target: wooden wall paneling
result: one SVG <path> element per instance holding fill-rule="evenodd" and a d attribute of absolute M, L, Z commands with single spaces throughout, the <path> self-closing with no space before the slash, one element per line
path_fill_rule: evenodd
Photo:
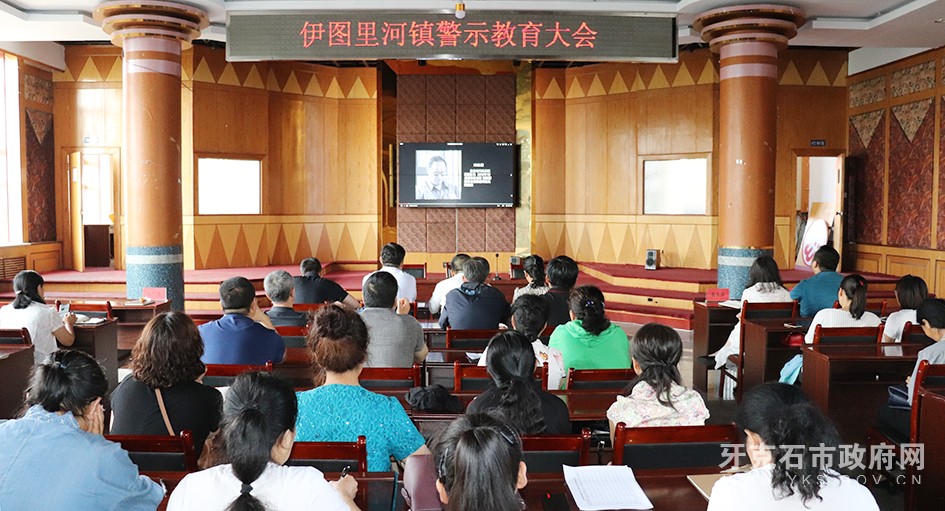
<path fill-rule="evenodd" d="M 586 213 L 585 178 L 585 154 L 590 148 L 588 141 L 586 117 L 586 104 L 575 101 L 568 101 L 566 105 L 566 114 L 567 123 L 565 143 L 565 212 L 578 214 Z"/>
<path fill-rule="evenodd" d="M 535 102 L 534 139 L 532 189 L 533 210 L 535 214 L 549 214 L 565 212 L 566 190 L 566 155 L 567 139 L 565 125 L 567 121 L 566 107 L 563 100 L 542 100 Z"/>
<path fill-rule="evenodd" d="M 929 291 L 941 297 L 942 290 L 945 290 L 945 260 L 937 260 L 934 264 L 934 281 L 926 281 L 930 288 Z"/>
<path fill-rule="evenodd" d="M 346 196 L 344 192 L 346 184 L 343 162 L 340 158 L 342 149 L 349 141 L 341 141 L 336 138 L 340 128 L 339 106 L 337 102 L 333 101 L 324 103 L 321 108 L 323 112 L 324 129 L 321 133 L 321 140 L 319 144 L 323 155 L 322 160 L 322 166 L 316 170 L 324 175 L 323 184 L 326 194 L 322 202 L 316 206 L 318 213 L 327 214 L 346 211 Z"/>
<path fill-rule="evenodd" d="M 932 261 L 927 258 L 922 258 L 919 252 L 914 256 L 890 254 L 886 256 L 886 263 L 885 272 L 894 275 L 902 275 L 911 274 L 923 278 L 927 283 L 932 282 Z"/>
<path fill-rule="evenodd" d="M 259 155 L 268 153 L 268 101 L 267 92 L 259 89 L 219 85 L 198 82 L 194 84 L 194 149 L 196 153 L 218 153 Z"/>
<path fill-rule="evenodd" d="M 636 193 L 635 172 L 636 153 L 634 141 L 636 131 L 631 119 L 631 103 L 626 94 L 604 102 L 604 109 L 606 120 L 606 158 L 601 169 L 606 179 L 606 186 L 601 203 L 605 214 L 633 214 L 635 203 L 632 199 Z"/>
<path fill-rule="evenodd" d="M 587 98 L 585 106 L 585 141 L 584 160 L 582 166 L 583 172 L 576 172 L 583 175 L 585 212 L 591 214 L 608 214 L 606 201 L 608 184 L 611 176 L 610 169 L 607 164 L 608 147 L 610 142 L 608 135 L 607 110 L 608 102 L 604 101 L 604 96 Z"/>

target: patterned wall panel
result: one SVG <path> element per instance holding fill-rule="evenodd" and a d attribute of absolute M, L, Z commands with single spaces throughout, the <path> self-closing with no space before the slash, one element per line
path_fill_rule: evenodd
<path fill-rule="evenodd" d="M 405 74 L 397 76 L 397 136 L 399 142 L 515 142 L 515 76 L 506 74 L 486 76 L 478 74 L 446 74 L 420 75 Z M 438 208 L 399 208 L 398 213 L 398 240 L 409 252 L 429 252 L 486 251 L 509 252 L 515 249 L 515 216 L 512 208 L 497 214 L 491 209 Z"/>
<path fill-rule="evenodd" d="M 935 86 L 935 61 L 933 60 L 897 71 L 892 74 L 891 87 L 891 92 L 893 97 L 898 97 L 930 89 Z"/>
<path fill-rule="evenodd" d="M 938 184 L 938 217 L 936 239 L 937 240 L 936 247 L 945 250 L 945 179 L 941 179 L 940 173 Z M 940 156 L 939 165 L 939 172 L 941 173 L 941 169 L 945 168 L 945 136 L 938 141 L 941 145 L 939 152 Z M 939 120 L 940 128 L 940 133 L 945 133 L 945 115 L 942 115 Z M 941 102 L 940 108 L 945 112 L 945 96 L 940 99 L 935 98 Z"/>
<path fill-rule="evenodd" d="M 53 131 L 53 113 L 27 108 L 25 137 L 26 141 L 26 170 L 28 242 L 56 241 L 56 205 L 54 160 L 55 150 Z"/>
<path fill-rule="evenodd" d="M 882 76 L 867 80 L 850 85 L 849 90 L 849 107 L 854 108 L 883 101 L 886 97 L 885 90 L 885 77 Z"/>
<path fill-rule="evenodd" d="M 889 202 L 887 243 L 892 246 L 909 247 L 928 247 L 930 243 L 932 211 L 932 192 L 935 119 L 933 98 L 903 105 L 893 106 L 890 120 L 889 159 Z"/>
<path fill-rule="evenodd" d="M 885 112 L 881 110 L 850 117 L 849 153 L 856 162 L 856 168 L 850 168 L 855 174 L 855 195 L 857 215 L 860 220 L 855 238 L 859 243 L 881 243 L 884 211 L 884 168 L 885 142 L 883 125 Z"/>

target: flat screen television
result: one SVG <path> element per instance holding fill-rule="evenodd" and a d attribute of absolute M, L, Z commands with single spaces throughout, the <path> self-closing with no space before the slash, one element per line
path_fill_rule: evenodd
<path fill-rule="evenodd" d="M 516 202 L 517 148 L 514 143 L 403 143 L 399 144 L 398 202 L 401 207 L 514 207 Z"/>

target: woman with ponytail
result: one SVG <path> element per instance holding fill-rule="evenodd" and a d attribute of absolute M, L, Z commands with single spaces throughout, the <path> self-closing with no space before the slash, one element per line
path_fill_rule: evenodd
<path fill-rule="evenodd" d="M 707 511 L 787 510 L 878 511 L 876 502 L 869 490 L 852 479 L 839 474 L 835 469 L 840 459 L 839 448 L 840 438 L 834 425 L 815 407 L 798 387 L 780 383 L 765 383 L 747 391 L 736 413 L 736 423 L 746 436 L 745 447 L 753 470 L 719 479 L 713 486 Z"/>
<path fill-rule="evenodd" d="M 474 414 L 461 417 L 453 421 L 438 437 L 434 447 L 437 474 L 436 487 L 446 511 L 516 511 L 525 509 L 525 505 L 517 492 L 527 485 L 527 468 L 524 461 L 521 440 L 516 432 L 500 420 L 487 414 Z"/>
<path fill-rule="evenodd" d="M 27 409 L 23 417 L 0 424 L 0 509 L 141 510 L 154 510 L 165 496 L 162 487 L 145 476 L 141 476 L 126 452 L 118 445 L 103 438 L 104 412 L 102 400 L 108 389 L 108 382 L 103 369 L 95 359 L 82 351 L 63 350 L 54 352 L 41 364 L 34 367 L 27 393 Z"/>
<path fill-rule="evenodd" d="M 0 308 L 0 328 L 9 329 L 27 328 L 34 346 L 34 362 L 39 365 L 52 353 L 58 349 L 57 342 L 64 346 L 72 346 L 75 337 L 73 327 L 76 321 L 76 314 L 68 313 L 62 318 L 45 301 L 44 280 L 40 274 L 31 270 L 23 270 L 14 277 L 13 286 L 16 296 L 13 302 Z"/>
<path fill-rule="evenodd" d="M 396 398 L 371 392 L 360 385 L 359 376 L 367 356 L 368 338 L 367 327 L 357 312 L 335 305 L 326 305 L 314 313 L 308 341 L 312 356 L 316 388 L 298 393 L 299 410 L 297 433 L 299 441 L 326 442 L 330 441 L 353 442 L 362 435 L 367 438 L 368 471 L 391 471 L 391 458 L 401 461 L 414 454 L 430 454 L 424 440 Z"/>
<path fill-rule="evenodd" d="M 805 338 L 805 343 L 812 344 L 816 326 L 820 325 L 825 328 L 844 327 L 875 327 L 880 325 L 881 321 L 874 313 L 866 311 L 867 283 L 863 277 L 857 274 L 850 274 L 842 279 L 839 287 L 838 294 L 839 309 L 828 308 L 819 311 L 814 317 Z"/>
<path fill-rule="evenodd" d="M 578 369 L 624 369 L 630 367 L 630 347 L 626 333 L 618 326 L 611 323 L 605 314 L 604 297 L 600 289 L 594 286 L 586 285 L 572 289 L 569 298 L 569 304 L 571 321 L 557 327 L 551 335 L 549 346 L 560 350 L 563 356 L 566 371 L 571 368 Z"/>
<path fill-rule="evenodd" d="M 567 405 L 559 398 L 540 389 L 540 384 L 534 380 L 535 358 L 533 347 L 526 336 L 516 331 L 505 331 L 494 336 L 490 341 L 486 354 L 486 364 L 487 370 L 493 381 L 487 390 L 474 399 L 468 406 L 466 413 L 472 414 L 490 411 L 502 416 L 509 425 L 522 435 L 550 434 L 555 435 L 570 434 L 570 425 Z"/>
<path fill-rule="evenodd" d="M 650 323 L 641 327 L 635 335 L 632 350 L 632 365 L 637 375 L 607 412 L 611 433 L 615 430 L 616 424 L 622 422 L 628 427 L 669 426 L 681 426 L 704 425 L 709 413 L 699 393 L 682 386 L 680 374 L 677 367 L 682 355 L 682 342 L 677 332 L 671 328 L 657 323 Z"/>
<path fill-rule="evenodd" d="M 525 287 L 516 288 L 513 293 L 513 303 L 521 296 L 529 294 L 539 296 L 545 294 L 549 288 L 546 277 L 544 260 L 539 255 L 531 255 L 524 258 L 522 262 L 525 278 L 528 283 Z"/>
<path fill-rule="evenodd" d="M 224 421 L 221 430 L 223 457 L 229 463 L 187 475 L 176 488 L 170 498 L 168 510 L 204 510 L 248 511 L 316 509 L 345 511 L 358 509 L 353 500 L 358 484 L 350 475 L 329 484 L 320 471 L 312 467 L 283 466 L 290 454 L 295 440 L 295 426 L 298 408 L 294 391 L 288 384 L 270 373 L 251 372 L 239 375 L 228 390 L 224 408 Z"/>

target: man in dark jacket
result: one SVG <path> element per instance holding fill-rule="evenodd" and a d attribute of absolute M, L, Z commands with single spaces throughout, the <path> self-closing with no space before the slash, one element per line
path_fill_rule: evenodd
<path fill-rule="evenodd" d="M 484 283 L 490 271 L 490 266 L 486 259 L 479 257 L 474 257 L 465 263 L 463 271 L 464 281 L 459 288 L 451 291 L 447 294 L 440 317 L 439 323 L 444 329 L 448 326 L 454 329 L 497 329 L 500 323 L 507 323 L 510 312 L 510 307 L 501 291 Z"/>
<path fill-rule="evenodd" d="M 553 328 L 570 321 L 569 295 L 576 282 L 579 270 L 575 261 L 568 256 L 560 255 L 549 261 L 547 269 L 547 279 L 551 288 L 541 297 L 549 306 L 549 313 L 547 326 Z"/>

